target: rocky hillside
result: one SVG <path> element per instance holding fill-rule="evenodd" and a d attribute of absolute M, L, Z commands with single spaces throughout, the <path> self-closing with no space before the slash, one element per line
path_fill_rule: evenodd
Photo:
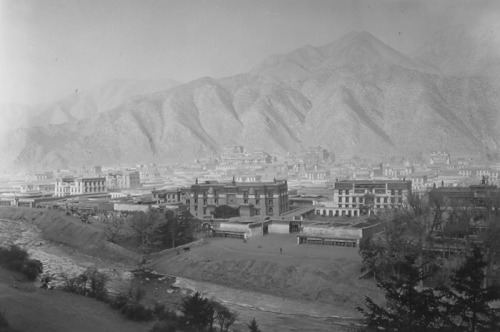
<path fill-rule="evenodd" d="M 222 79 L 202 78 L 164 91 L 147 94 L 124 103 L 107 112 L 76 122 L 18 130 L 4 141 L 4 154 L 11 163 L 29 167 L 46 167 L 145 160 L 161 161 L 187 159 L 217 153 L 224 144 L 240 144 L 250 148 L 262 148 L 271 153 L 283 153 L 314 144 L 325 146 L 341 156 L 364 155 L 372 156 L 425 153 L 432 149 L 446 149 L 453 153 L 480 153 L 494 157 L 498 152 L 500 140 L 500 122 L 498 114 L 500 103 L 500 86 L 490 77 L 478 75 L 470 76 L 446 75 L 436 63 L 402 54 L 366 32 L 349 33 L 338 41 L 320 47 L 306 46 L 286 54 L 271 56 L 248 73 Z M 63 112 L 78 119 L 78 112 Z M 107 99 L 115 95 L 109 92 Z"/>

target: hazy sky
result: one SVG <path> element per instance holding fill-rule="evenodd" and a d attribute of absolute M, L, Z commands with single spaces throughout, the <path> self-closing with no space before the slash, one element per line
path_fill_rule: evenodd
<path fill-rule="evenodd" d="M 0 102 L 19 102 L 29 104 L 52 101 L 65 96 L 77 89 L 85 89 L 114 78 L 160 79 L 168 78 L 184 82 L 204 76 L 221 77 L 248 71 L 271 54 L 287 52 L 307 44 L 316 46 L 331 42 L 354 30 L 366 30 L 403 53 L 410 53 L 440 29 L 458 24 L 474 25 L 486 21 L 500 21 L 499 1 L 430 0 L 426 1 L 372 0 L 230 0 L 162 0 L 0 0 Z"/>

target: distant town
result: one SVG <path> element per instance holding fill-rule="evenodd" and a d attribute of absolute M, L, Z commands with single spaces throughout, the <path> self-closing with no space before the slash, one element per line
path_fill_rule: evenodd
<path fill-rule="evenodd" d="M 147 211 L 151 209 L 189 211 L 196 219 L 212 221 L 211 229 L 214 236 L 245 238 L 270 233 L 297 233 L 297 242 L 328 244 L 356 247 L 363 236 L 370 236 L 381 230 L 380 223 L 374 221 L 373 217 L 406 204 L 409 193 L 420 195 L 435 191 L 453 193 L 465 190 L 474 195 L 482 188 L 497 188 L 500 170 L 500 164 L 470 158 L 456 157 L 445 151 L 433 151 L 418 161 L 403 157 L 390 157 L 376 162 L 357 157 L 337 160 L 334 153 L 320 146 L 311 147 L 305 151 L 284 156 L 273 156 L 262 150 L 247 151 L 243 146 L 225 146 L 220 156 L 177 165 L 145 164 L 123 167 L 84 166 L 77 168 L 2 175 L 0 185 L 0 205 L 50 209 L 57 208 L 83 215 L 86 223 L 103 211 Z M 228 206 L 238 210 L 238 217 L 213 223 L 215 209 L 220 206 Z"/>

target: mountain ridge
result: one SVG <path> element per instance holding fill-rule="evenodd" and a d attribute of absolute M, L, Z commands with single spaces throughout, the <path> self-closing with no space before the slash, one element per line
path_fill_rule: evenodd
<path fill-rule="evenodd" d="M 219 153 L 223 145 L 235 144 L 264 149 L 271 153 L 280 154 L 296 151 L 311 145 L 323 145 L 340 156 L 364 155 L 372 157 L 398 154 L 419 155 L 433 149 L 446 149 L 452 152 L 466 153 L 479 151 L 493 155 L 498 154 L 500 125 L 498 110 L 500 103 L 500 87 L 488 77 L 463 77 L 447 76 L 420 60 L 402 54 L 367 32 L 349 34 L 332 43 L 317 47 L 308 45 L 285 54 L 270 56 L 247 73 L 218 79 L 205 77 L 167 89 L 138 96 L 105 112 L 95 113 L 89 118 L 36 130 L 32 128 L 19 129 L 3 149 L 13 164 L 24 167 L 113 163 L 142 160 L 185 160 Z"/>

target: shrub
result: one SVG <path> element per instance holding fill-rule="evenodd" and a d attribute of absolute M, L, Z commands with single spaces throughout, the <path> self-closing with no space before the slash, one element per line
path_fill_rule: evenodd
<path fill-rule="evenodd" d="M 143 287 L 139 286 L 134 286 L 136 287 L 130 287 L 128 293 L 129 291 L 128 295 L 129 299 L 130 299 L 138 303 L 142 301 L 144 298 L 147 292 L 146 291 Z"/>
<path fill-rule="evenodd" d="M 126 305 L 129 301 L 129 298 L 127 294 L 123 293 L 119 293 L 110 303 L 111 307 L 115 308 L 116 309 L 120 309 Z"/>
<path fill-rule="evenodd" d="M 150 331 L 151 332 L 195 332 L 198 330 L 190 326 L 186 325 L 179 321 L 173 320 L 164 320 L 166 321 L 161 321 L 156 323 Z"/>
<path fill-rule="evenodd" d="M 147 321 L 152 320 L 153 316 L 153 310 L 146 308 L 143 304 L 137 303 L 127 303 L 127 304 L 123 306 L 120 310 L 121 314 L 125 316 L 128 319 L 138 321 Z"/>
<path fill-rule="evenodd" d="M 105 273 L 100 272 L 95 268 L 90 268 L 84 273 L 88 281 L 88 296 L 96 298 L 102 301 L 107 301 L 108 297 L 107 291 L 105 287 L 107 282 L 109 278 Z"/>
<path fill-rule="evenodd" d="M 63 290 L 69 292 L 77 294 L 91 297 L 95 298 L 104 302 L 108 302 L 108 294 L 105 286 L 109 278 L 103 273 L 98 271 L 96 268 L 88 268 L 86 271 L 78 276 L 71 278 L 66 277 L 64 283 Z"/>
<path fill-rule="evenodd" d="M 43 265 L 39 260 L 31 259 L 27 259 L 23 265 L 21 269 L 21 273 L 22 273 L 31 281 L 32 281 L 36 280 L 39 275 L 43 272 Z"/>
<path fill-rule="evenodd" d="M 162 318 L 165 311 L 165 305 L 161 303 L 157 302 L 156 302 L 154 307 L 153 312 L 156 316 L 161 316 Z"/>
<path fill-rule="evenodd" d="M 8 269 L 14 271 L 19 272 L 25 275 L 30 281 L 34 281 L 43 271 L 43 264 L 39 260 L 29 259 L 29 255 L 26 250 L 22 249 L 18 246 L 12 245 L 8 248 L 4 248 L 0 247 L 0 265 L 4 266 Z"/>

